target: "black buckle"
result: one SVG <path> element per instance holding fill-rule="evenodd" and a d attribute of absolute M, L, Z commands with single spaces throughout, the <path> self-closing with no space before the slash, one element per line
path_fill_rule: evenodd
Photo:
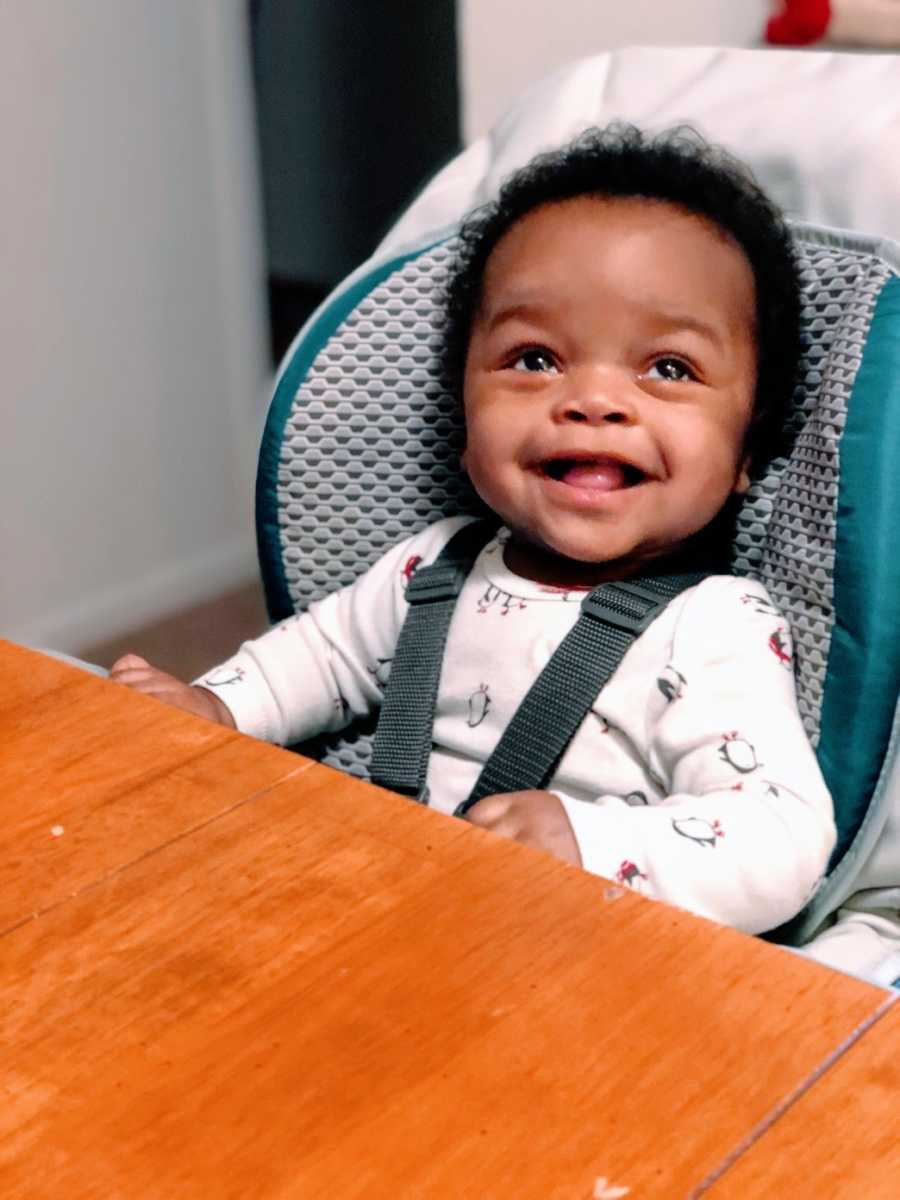
<path fill-rule="evenodd" d="M 607 625 L 636 636 L 645 630 L 668 603 L 668 599 L 638 584 L 623 581 L 606 584 L 588 595 L 581 603 L 581 612 Z"/>
<path fill-rule="evenodd" d="M 422 567 L 415 571 L 408 583 L 405 594 L 408 604 L 412 605 L 450 600 L 458 597 L 467 576 L 467 571 L 454 563 L 436 562 L 426 567 Z"/>

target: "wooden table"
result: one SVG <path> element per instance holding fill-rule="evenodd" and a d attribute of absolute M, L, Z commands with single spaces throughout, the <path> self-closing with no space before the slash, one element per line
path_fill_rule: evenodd
<path fill-rule="evenodd" d="M 711 1196 L 838 1196 L 789 1176 L 782 1154 L 801 1154 L 803 1179 L 833 1178 L 818 1156 L 819 1121 L 861 1129 L 898 1078 L 876 1049 L 881 1031 L 897 1045 L 897 1012 L 885 1016 L 894 997 L 781 950 L 647 900 L 542 855 L 16 647 L 0 642 L 0 776 L 4 807 L 0 864 L 1 1057 L 0 1194 L 4 1199 L 131 1200 L 326 1198 L 529 1200 Z M 896 1149 L 887 1175 L 874 1158 L 854 1198 L 896 1195 Z M 841 1171 L 855 1168 L 849 1142 Z"/>

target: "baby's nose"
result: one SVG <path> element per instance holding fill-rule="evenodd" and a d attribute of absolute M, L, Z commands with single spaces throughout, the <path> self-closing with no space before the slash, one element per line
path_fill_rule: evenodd
<path fill-rule="evenodd" d="M 589 378 L 577 382 L 561 397 L 557 412 L 558 418 L 565 421 L 595 424 L 629 424 L 635 420 L 635 407 L 629 396 L 626 381 L 604 374 L 597 378 Z"/>

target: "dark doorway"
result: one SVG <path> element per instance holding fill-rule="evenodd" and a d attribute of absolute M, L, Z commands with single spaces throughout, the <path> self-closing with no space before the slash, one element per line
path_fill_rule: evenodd
<path fill-rule="evenodd" d="M 333 286 L 371 253 L 389 226 L 423 183 L 460 148 L 455 0 L 260 0 L 252 0 L 250 7 L 266 231 L 273 359 L 279 359 L 302 322 Z"/>

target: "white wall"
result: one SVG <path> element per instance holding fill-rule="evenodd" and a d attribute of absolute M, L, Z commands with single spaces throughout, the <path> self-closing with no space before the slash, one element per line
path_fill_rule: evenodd
<path fill-rule="evenodd" d="M 0 0 L 0 195 L 3 454 L 0 475 L 0 635 L 74 649 L 252 576 L 255 570 L 251 497 L 261 407 L 268 369 L 264 352 L 263 277 L 250 102 L 248 48 L 242 0 Z"/>
<path fill-rule="evenodd" d="M 752 45 L 760 42 L 770 7 L 768 0 L 518 0 L 459 0 L 460 63 L 464 137 L 467 142 L 486 132 L 519 93 L 545 75 L 572 60 L 609 49 L 632 45 Z"/>

